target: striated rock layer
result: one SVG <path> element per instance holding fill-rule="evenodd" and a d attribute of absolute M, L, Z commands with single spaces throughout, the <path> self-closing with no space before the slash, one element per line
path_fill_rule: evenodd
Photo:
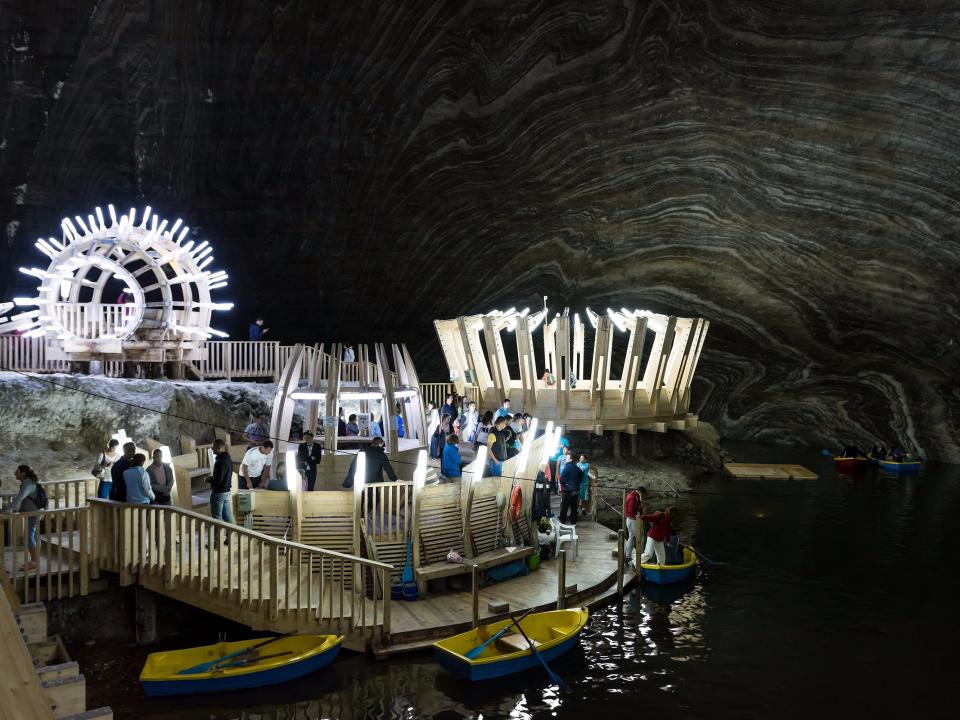
<path fill-rule="evenodd" d="M 439 377 L 444 370 L 429 319 L 536 303 L 547 293 L 553 306 L 638 307 L 713 321 L 694 393 L 695 408 L 724 435 L 820 444 L 884 439 L 960 463 L 958 258 L 960 15 L 954 2 L 902 0 L 766 2 L 555 0 L 548 2 L 311 2 L 151 3 L 140 0 L 83 0 L 70 4 L 7 0 L 0 15 L 4 57 L 0 115 L 0 219 L 7 233 L 4 295 L 13 291 L 9 267 L 31 255 L 30 240 L 55 229 L 60 216 L 103 203 L 152 204 L 166 215 L 182 215 L 213 241 L 234 282 L 237 334 L 250 314 L 263 311 L 278 338 L 408 341 L 423 377 Z"/>

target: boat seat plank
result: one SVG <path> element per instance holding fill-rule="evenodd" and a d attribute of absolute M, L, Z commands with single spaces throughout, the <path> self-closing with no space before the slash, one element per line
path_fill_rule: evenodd
<path fill-rule="evenodd" d="M 522 635 L 515 632 L 502 636 L 494 643 L 499 646 L 505 646 L 509 652 L 524 651 L 529 649 L 529 645 Z M 534 647 L 539 647 L 542 643 L 530 637 L 530 639 Z"/>

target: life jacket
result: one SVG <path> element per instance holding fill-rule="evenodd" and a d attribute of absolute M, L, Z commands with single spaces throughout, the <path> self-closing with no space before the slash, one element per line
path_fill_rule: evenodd
<path fill-rule="evenodd" d="M 521 486 L 518 484 L 511 489 L 510 504 L 510 512 L 512 520 L 514 521 L 518 520 L 522 512 L 522 493 Z"/>

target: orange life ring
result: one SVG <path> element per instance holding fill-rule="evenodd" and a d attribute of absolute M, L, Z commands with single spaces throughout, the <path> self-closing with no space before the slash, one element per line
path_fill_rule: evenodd
<path fill-rule="evenodd" d="M 511 491 L 510 502 L 510 511 L 512 520 L 517 520 L 520 516 L 522 512 L 522 492 L 521 487 L 518 483 Z"/>

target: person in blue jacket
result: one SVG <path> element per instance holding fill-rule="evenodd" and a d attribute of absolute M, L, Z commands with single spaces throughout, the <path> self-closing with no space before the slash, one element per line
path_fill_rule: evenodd
<path fill-rule="evenodd" d="M 446 442 L 442 453 L 441 466 L 441 474 L 449 481 L 455 480 L 460 478 L 462 474 L 462 461 L 458 445 L 458 435 L 451 433 L 446 438 Z"/>

